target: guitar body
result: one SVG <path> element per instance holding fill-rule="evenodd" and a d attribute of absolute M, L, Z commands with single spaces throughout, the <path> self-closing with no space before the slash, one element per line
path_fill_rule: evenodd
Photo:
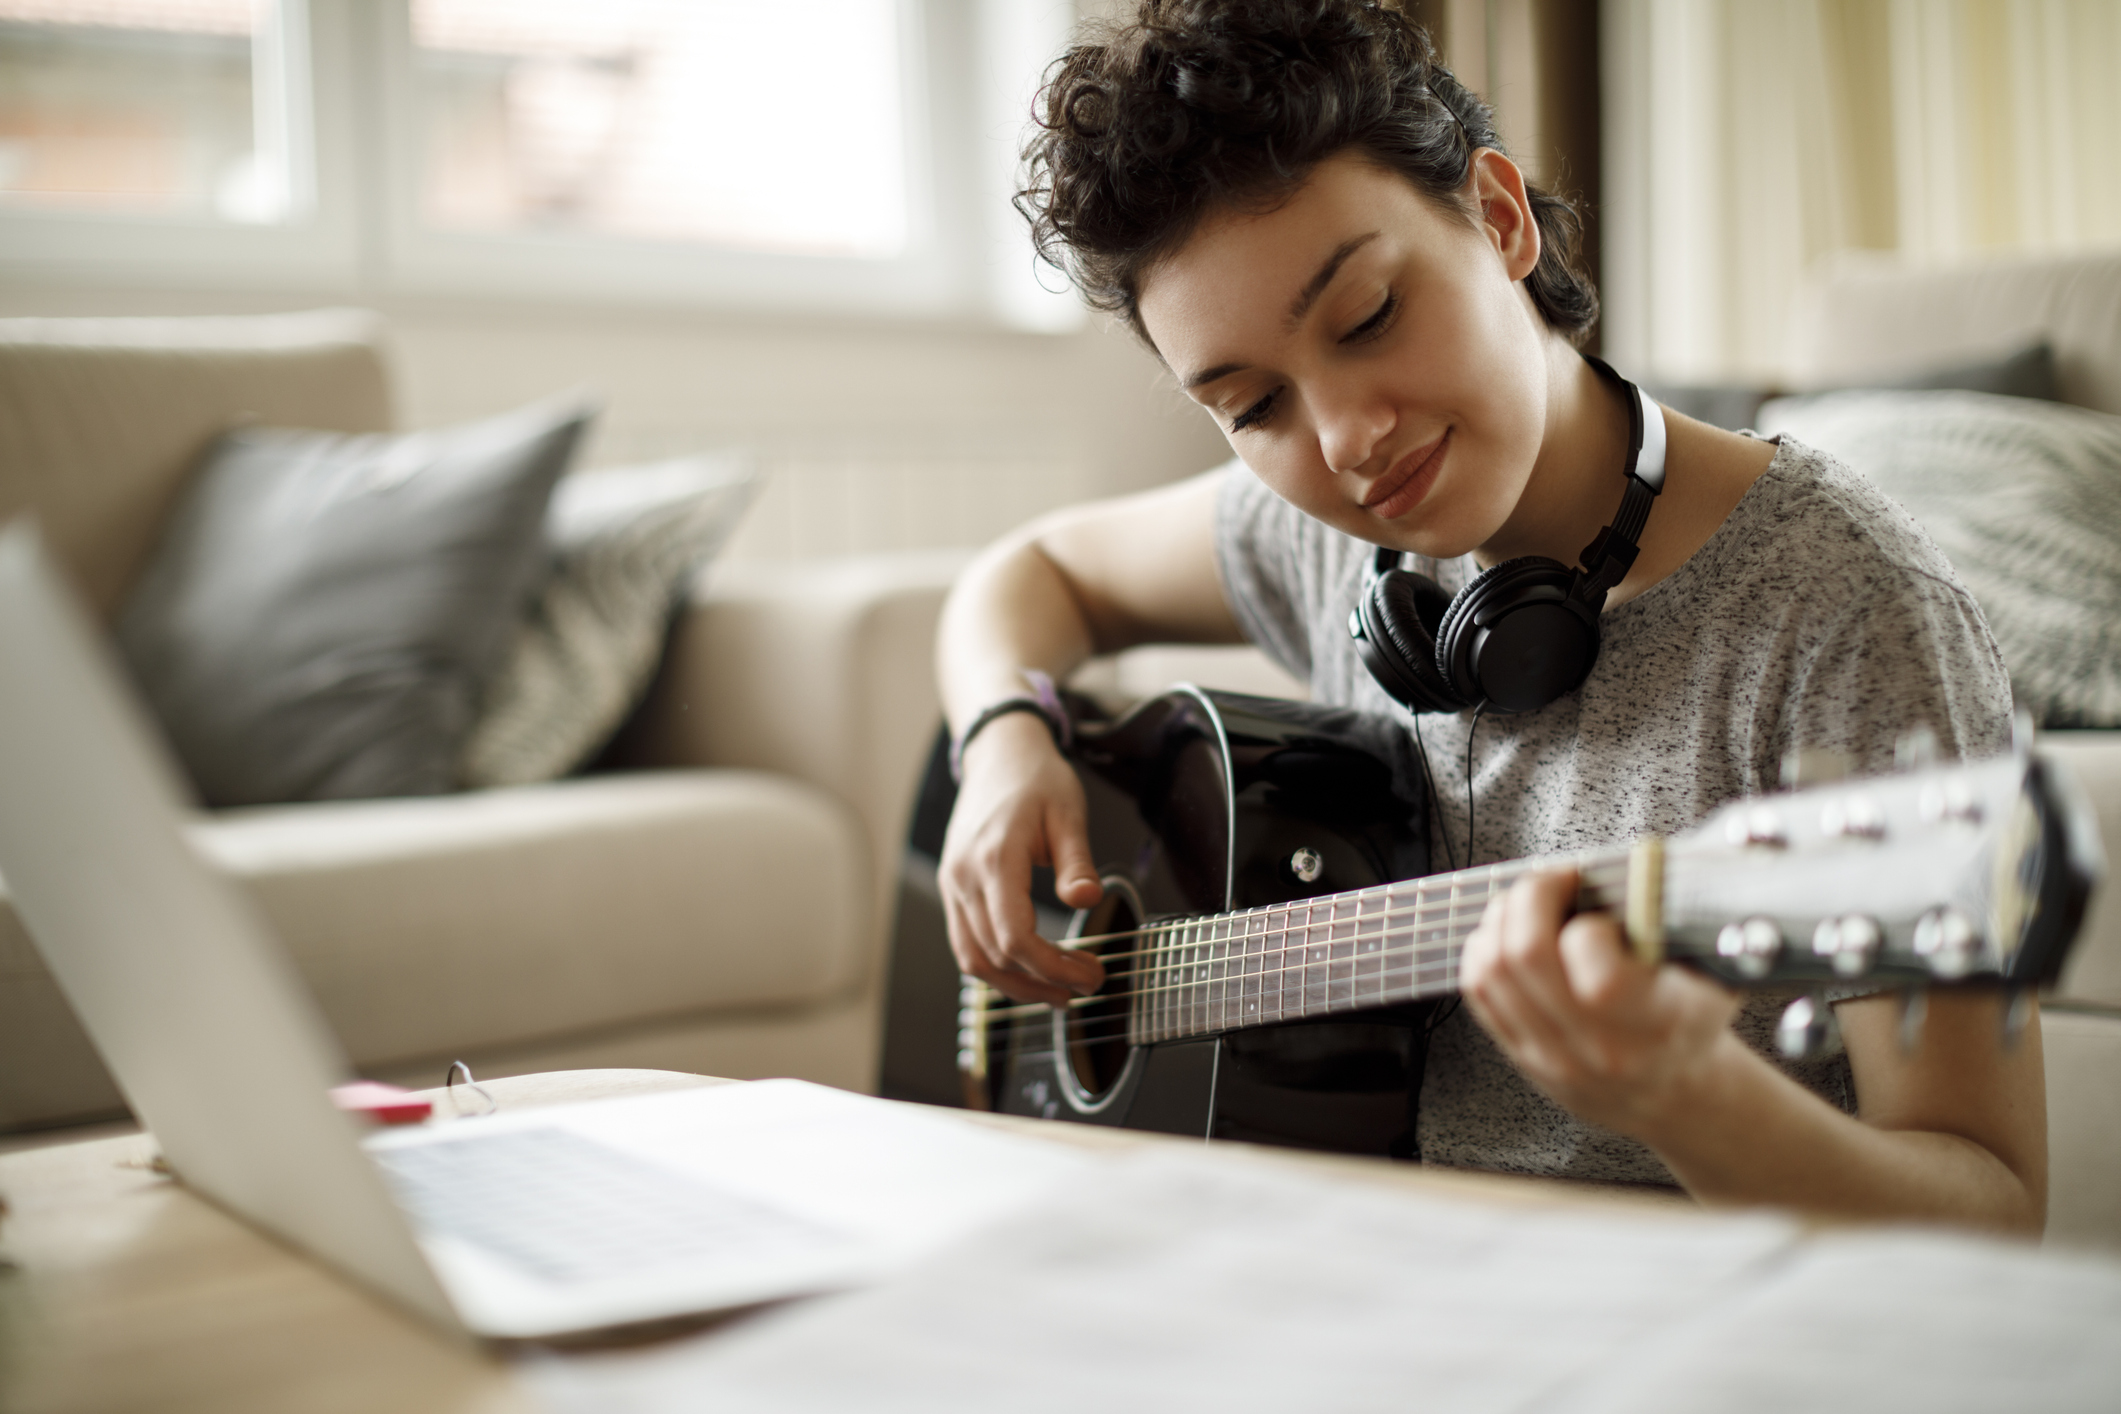
<path fill-rule="evenodd" d="M 1418 762 L 1397 723 L 1347 711 L 1185 687 L 1147 701 L 1116 722 L 1080 722 L 1072 757 L 1087 798 L 1090 842 L 1106 889 L 1097 907 L 1071 914 L 1053 900 L 1049 877 L 1033 881 L 1042 934 L 1101 957 L 1107 980 L 1095 995 L 1055 1007 L 1013 1003 L 988 985 L 954 977 L 934 875 L 954 794 L 941 756 L 932 762 L 906 859 L 884 1060 L 884 1093 L 1052 1119 L 1360 1153 L 1416 1157 L 1415 1120 L 1433 1008 L 1456 993 L 1459 952 L 1490 900 L 1531 869 L 1566 865 L 1578 874 L 1577 910 L 1613 915 L 1638 958 L 1693 967 L 1729 986 L 1801 989 L 1778 1024 L 1777 1045 L 1789 1057 L 1819 1053 L 1832 1034 L 1824 988 L 1857 980 L 1881 990 L 1997 986 L 2019 1000 L 2058 978 L 2105 858 L 2089 808 L 2060 768 L 2026 742 L 2009 754 L 1730 802 L 1684 833 L 1569 856 L 1432 872 Z M 2006 1035 L 2027 1012 L 2016 1000 L 2006 1010 Z"/>
<path fill-rule="evenodd" d="M 1208 690 L 1182 689 L 1151 699 L 1114 724 L 1085 726 L 1073 754 L 1087 796 L 1090 844 L 1106 884 L 1105 901 L 1070 921 L 1076 935 L 1127 934 L 1143 923 L 1293 901 L 1426 874 L 1425 811 L 1401 734 L 1389 724 L 1353 712 Z M 1359 1153 L 1415 1157 L 1414 1124 L 1431 1004 L 1404 1005 L 1153 1044 L 1129 1044 L 1119 1020 L 1129 1006 L 1131 938 L 1106 947 L 1109 983 L 1093 1005 L 1064 1014 L 1043 1007 L 981 1023 L 985 1059 L 968 1100 L 982 1107 L 1051 1119 Z"/>

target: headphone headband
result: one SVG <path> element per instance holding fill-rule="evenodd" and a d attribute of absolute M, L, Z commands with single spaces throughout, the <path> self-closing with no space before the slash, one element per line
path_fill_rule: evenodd
<path fill-rule="evenodd" d="M 1595 355 L 1582 355 L 1591 366 L 1621 390 L 1628 409 L 1630 426 L 1629 447 L 1623 469 L 1626 481 L 1622 502 L 1612 523 L 1602 529 L 1580 554 L 1581 579 L 1570 591 L 1599 611 L 1609 590 L 1624 577 L 1638 555 L 1638 541 L 1654 500 L 1662 491 L 1666 469 L 1667 436 L 1661 411 L 1649 396 Z"/>

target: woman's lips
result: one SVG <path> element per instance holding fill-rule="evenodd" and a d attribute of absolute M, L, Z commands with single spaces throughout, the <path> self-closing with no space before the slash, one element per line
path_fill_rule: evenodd
<path fill-rule="evenodd" d="M 1448 430 L 1433 443 L 1412 452 L 1380 480 L 1363 503 L 1365 509 L 1380 519 L 1394 520 L 1410 511 L 1424 498 L 1435 482 L 1451 435 Z"/>

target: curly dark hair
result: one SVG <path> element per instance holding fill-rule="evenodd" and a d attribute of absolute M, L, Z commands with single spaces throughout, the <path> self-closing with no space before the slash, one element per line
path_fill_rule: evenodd
<path fill-rule="evenodd" d="M 1440 207 L 1468 216 L 1458 196 L 1480 147 L 1505 152 L 1491 109 L 1441 65 L 1425 32 L 1386 0 L 1143 0 L 1133 23 L 1094 30 L 1050 68 L 1037 105 L 1037 130 L 1025 148 L 1026 177 L 1015 204 L 1029 222 L 1039 256 L 1063 272 L 1093 308 L 1120 314 L 1147 344 L 1138 309 L 1139 281 L 1147 268 L 1182 245 L 1209 211 L 1233 205 L 1265 211 L 1291 195 L 1321 161 L 1351 149 L 1399 174 Z M 1598 317 L 1596 289 L 1576 265 L 1583 223 L 1568 198 L 1527 187 L 1543 250 L 1526 286 L 1547 325 L 1580 346 Z"/>

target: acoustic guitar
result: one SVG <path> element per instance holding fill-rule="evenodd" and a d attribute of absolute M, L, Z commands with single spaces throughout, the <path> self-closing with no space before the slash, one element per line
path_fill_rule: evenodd
<path fill-rule="evenodd" d="M 2028 990 L 2056 980 L 2104 861 L 2090 813 L 2059 769 L 2028 746 L 1986 761 L 1928 767 L 1735 802 L 1683 835 L 1575 855 L 1432 873 L 1420 767 L 1397 724 L 1357 712 L 1188 687 L 1146 701 L 1115 722 L 1080 720 L 1072 757 L 1088 799 L 1090 840 L 1105 888 L 1100 904 L 1064 917 L 1063 944 L 1098 954 L 1108 979 L 1096 994 L 1059 1006 L 1017 1004 L 983 983 L 961 978 L 955 1058 L 964 1104 L 1018 1115 L 1415 1158 L 1415 1120 L 1428 1031 L 1455 994 L 1459 951 L 1492 896 L 1531 869 L 1568 865 L 1580 871 L 1579 908 L 1615 914 L 1640 957 L 1694 967 L 1732 986 L 1792 991 L 1777 1042 L 1794 1058 L 1834 1045 L 1831 1013 L 1818 989 L 1850 983 L 1908 992 L 1905 1023 L 1918 1026 L 1927 987 L 1981 985 L 2009 990 L 2019 1019 Z M 923 813 L 931 855 L 948 812 L 932 771 Z"/>

